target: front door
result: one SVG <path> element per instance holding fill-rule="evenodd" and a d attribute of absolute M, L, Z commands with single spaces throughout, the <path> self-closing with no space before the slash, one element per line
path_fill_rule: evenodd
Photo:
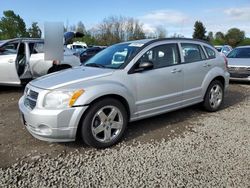
<path fill-rule="evenodd" d="M 19 85 L 20 84 L 20 80 L 17 71 L 16 61 L 17 55 L 17 51 L 19 44 L 18 42 L 11 42 L 13 43 L 8 43 L 0 47 L 0 83 L 3 84 Z"/>
<path fill-rule="evenodd" d="M 149 61 L 153 63 L 154 67 L 153 69 L 131 74 L 136 85 L 136 103 L 137 111 L 135 115 L 139 116 L 139 118 L 145 117 L 162 113 L 172 109 L 178 108 L 181 104 L 182 99 L 183 79 L 183 75 L 182 66 L 184 65 L 179 64 L 180 60 L 177 43 L 172 43 L 170 44 L 163 44 L 153 47 L 144 53 L 137 62 L 136 66 L 143 62 Z"/>

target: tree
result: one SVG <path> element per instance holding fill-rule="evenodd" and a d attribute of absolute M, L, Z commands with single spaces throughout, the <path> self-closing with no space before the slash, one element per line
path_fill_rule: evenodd
<path fill-rule="evenodd" d="M 208 39 L 211 43 L 214 39 L 213 32 L 211 31 L 209 32 L 208 33 Z"/>
<path fill-rule="evenodd" d="M 26 30 L 26 25 L 24 21 L 20 16 L 15 14 L 14 11 L 10 10 L 8 10 L 3 12 L 3 16 L 0 21 L 0 38 L 3 39 L 7 39 L 19 37 L 27 37 L 28 35 L 27 31 Z"/>
<path fill-rule="evenodd" d="M 225 40 L 225 37 L 223 33 L 221 32 L 216 32 L 215 37 L 216 40 L 223 40 L 221 41 Z"/>
<path fill-rule="evenodd" d="M 223 33 L 219 31 L 220 32 L 216 32 L 214 36 L 214 40 L 211 42 L 215 45 L 224 45 L 226 43 L 225 38 L 225 37 L 224 33 Z"/>
<path fill-rule="evenodd" d="M 236 28 L 232 28 L 228 30 L 225 36 L 225 37 L 227 44 L 232 45 L 230 46 L 235 47 L 242 42 L 245 38 L 245 32 L 240 30 L 241 29 Z"/>
<path fill-rule="evenodd" d="M 75 26 L 74 24 L 70 26 L 68 31 L 72 31 L 75 32 L 76 30 L 76 24 Z"/>
<path fill-rule="evenodd" d="M 170 37 L 173 38 L 184 38 L 185 36 L 181 34 L 175 33 Z"/>
<path fill-rule="evenodd" d="M 196 39 L 207 40 L 207 36 L 205 35 L 206 33 L 206 29 L 202 22 L 198 21 L 196 21 L 194 25 L 194 29 L 193 38 Z"/>
<path fill-rule="evenodd" d="M 42 31 L 41 30 L 37 24 L 39 24 L 37 22 L 33 22 L 31 27 L 28 29 L 29 37 L 34 38 L 41 38 Z"/>
<path fill-rule="evenodd" d="M 121 17 L 110 16 L 112 17 L 105 18 L 102 23 L 98 25 L 96 30 L 94 34 L 94 36 L 100 45 L 109 45 L 129 40 L 136 40 L 145 38 L 145 34 L 143 30 L 142 24 L 140 24 L 138 20 L 133 19 L 135 18 L 130 18 L 119 16 Z"/>
<path fill-rule="evenodd" d="M 157 28 L 156 26 L 156 37 L 159 38 L 166 38 L 167 34 L 166 28 L 162 26 L 158 26 Z"/>
<path fill-rule="evenodd" d="M 139 21 L 133 18 L 124 18 L 123 23 L 124 21 L 123 28 L 123 33 L 124 31 L 123 37 L 123 41 L 131 40 L 135 40 L 142 39 L 146 37 L 144 32 L 143 29 L 142 24 L 139 23 Z"/>
<path fill-rule="evenodd" d="M 78 32 L 80 32 L 84 34 L 86 33 L 86 30 L 84 25 L 80 20 L 77 25 L 76 30 Z"/>

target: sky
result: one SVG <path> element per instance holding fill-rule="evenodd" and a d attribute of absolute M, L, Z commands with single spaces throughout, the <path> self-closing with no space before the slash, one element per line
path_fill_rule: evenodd
<path fill-rule="evenodd" d="M 96 0 L 73 0 L 69 1 L 63 0 L 44 0 L 40 1 L 32 0 L 0 0 L 0 17 L 2 17 L 5 10 L 12 10 L 23 18 L 28 28 L 32 22 L 37 22 L 43 31 L 44 22 L 49 21 L 49 22 L 58 21 L 63 22 L 65 26 L 75 25 L 81 20 L 84 24 L 86 29 L 90 29 L 102 22 L 104 18 L 111 16 L 123 16 L 136 18 L 139 22 L 143 24 L 144 31 L 148 33 L 155 32 L 157 27 L 162 27 L 166 29 L 168 38 L 174 34 L 174 33 L 183 35 L 186 37 L 192 37 L 193 30 L 195 21 L 202 21 L 205 26 L 207 31 L 211 31 L 215 33 L 219 31 L 225 32 L 229 29 L 235 27 L 245 31 L 247 37 L 250 37 L 250 0 L 167 0 Z"/>

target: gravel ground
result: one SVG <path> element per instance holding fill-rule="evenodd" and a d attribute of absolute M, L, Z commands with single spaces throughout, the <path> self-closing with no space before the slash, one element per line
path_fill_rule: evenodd
<path fill-rule="evenodd" d="M 198 116 L 196 121 L 189 122 L 187 126 L 191 126 L 192 130 L 179 135 L 179 136 L 170 140 L 164 140 L 141 143 L 134 141 L 131 145 L 124 142 L 110 149 L 100 150 L 90 149 L 84 152 L 76 150 L 66 154 L 61 154 L 55 157 L 51 157 L 46 155 L 27 156 L 11 166 L 6 168 L 0 168 L 0 185 L 3 187 L 250 187 L 250 99 L 248 96 L 245 100 L 230 107 L 224 109 L 216 113 L 203 113 Z M 249 91 L 249 84 L 245 89 Z"/>

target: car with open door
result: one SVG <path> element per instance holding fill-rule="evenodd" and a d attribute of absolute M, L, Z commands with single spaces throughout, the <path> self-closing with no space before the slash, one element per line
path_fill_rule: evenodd
<path fill-rule="evenodd" d="M 14 39 L 6 40 L 0 42 L 0 85 L 20 85 L 26 83 L 31 80 L 50 73 L 73 67 L 80 66 L 80 59 L 75 55 L 73 51 L 64 46 L 64 57 L 63 61 L 44 61 L 44 39 L 32 38 L 18 38 Z M 73 35 L 68 36 L 73 38 Z"/>
<path fill-rule="evenodd" d="M 80 66 L 76 68 L 48 75 L 32 81 L 26 86 L 24 94 L 19 101 L 19 106 L 25 126 L 32 135 L 39 139 L 52 142 L 59 142 L 74 141 L 77 135 L 81 136 L 84 143 L 94 147 L 101 148 L 109 147 L 119 142 L 124 134 L 128 122 L 134 121 L 165 113 L 199 103 L 203 105 L 205 109 L 211 112 L 219 110 L 223 103 L 224 93 L 229 84 L 229 75 L 227 68 L 225 59 L 217 52 L 215 48 L 206 42 L 192 39 L 186 39 L 182 38 L 174 39 L 169 38 L 156 40 L 150 39 L 124 42 L 108 47 L 97 54 L 87 61 L 84 66 Z"/>

